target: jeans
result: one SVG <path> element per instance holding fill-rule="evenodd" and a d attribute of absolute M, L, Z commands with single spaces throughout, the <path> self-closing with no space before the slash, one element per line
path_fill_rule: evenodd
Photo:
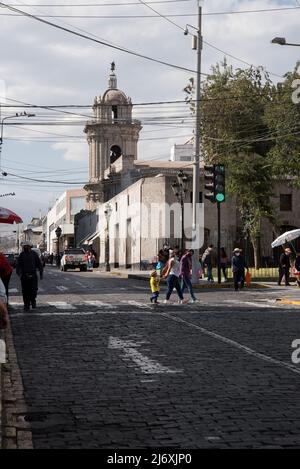
<path fill-rule="evenodd" d="M 208 281 L 212 281 L 214 280 L 213 278 L 212 269 L 212 265 L 207 265 L 207 279 Z"/>
<path fill-rule="evenodd" d="M 182 277 L 181 287 L 182 293 L 184 292 L 185 288 L 187 288 L 192 299 L 195 300 L 196 300 L 196 298 L 193 291 L 192 283 L 189 277 L 183 276 L 185 277 Z"/>
<path fill-rule="evenodd" d="M 245 275 L 245 270 L 243 269 L 241 269 L 234 272 L 233 271 L 234 283 L 234 289 L 237 290 L 238 290 L 238 287 L 239 281 L 242 289 L 244 287 Z"/>
<path fill-rule="evenodd" d="M 227 264 L 221 263 L 221 265 L 220 266 L 223 273 L 224 279 L 227 280 Z"/>
<path fill-rule="evenodd" d="M 179 278 L 176 276 L 172 274 L 168 277 L 167 281 L 168 289 L 166 297 L 166 298 L 168 301 L 170 297 L 174 288 L 176 288 L 178 296 L 181 299 L 179 300 L 183 300 L 183 296 L 182 291 L 180 285 Z"/>
<path fill-rule="evenodd" d="M 152 295 L 150 299 L 152 303 L 153 302 L 156 303 L 158 299 L 159 295 L 159 291 L 155 291 L 157 292 L 152 292 Z"/>

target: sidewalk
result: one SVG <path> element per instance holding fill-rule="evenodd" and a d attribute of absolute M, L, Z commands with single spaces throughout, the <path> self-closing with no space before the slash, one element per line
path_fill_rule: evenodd
<path fill-rule="evenodd" d="M 105 274 L 113 277 L 127 279 L 134 279 L 149 282 L 150 278 L 150 270 L 146 271 L 144 270 L 114 269 L 109 272 L 94 269 L 94 272 L 101 274 Z M 233 289 L 233 282 L 232 280 L 225 282 L 222 279 L 222 283 L 219 285 L 217 281 L 213 282 L 209 282 L 205 279 L 199 279 L 199 284 L 195 284 L 192 286 L 196 289 Z M 249 288 L 270 288 L 272 283 L 273 282 L 266 282 L 262 281 L 260 282 L 252 282 Z M 166 279 L 161 279 L 162 284 L 166 283 Z M 275 281 L 273 284 L 275 285 Z"/>

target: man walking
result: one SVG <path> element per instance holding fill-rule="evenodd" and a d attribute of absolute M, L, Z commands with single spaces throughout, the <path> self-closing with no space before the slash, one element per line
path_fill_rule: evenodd
<path fill-rule="evenodd" d="M 208 247 L 203 254 L 202 259 L 202 261 L 203 265 L 207 267 L 207 281 L 210 282 L 214 282 L 213 273 L 212 273 L 214 258 L 213 246 L 212 244 L 208 246 Z"/>
<path fill-rule="evenodd" d="M 37 253 L 31 250 L 32 246 L 30 242 L 22 242 L 23 252 L 19 255 L 16 271 L 21 280 L 24 308 L 25 312 L 30 310 L 30 304 L 34 308 L 36 308 L 36 300 L 38 288 L 38 284 L 37 269 L 40 273 L 40 279 L 44 278 L 43 277 L 43 269 L 42 264 L 39 257 Z"/>
<path fill-rule="evenodd" d="M 290 258 L 291 252 L 292 252 L 290 248 L 285 248 L 283 253 L 281 254 L 279 262 L 279 276 L 278 283 L 279 287 L 284 276 L 285 278 L 285 286 L 290 286 L 289 280 L 290 276 L 290 266 L 291 268 Z"/>
<path fill-rule="evenodd" d="M 248 267 L 244 258 L 241 254 L 241 249 L 237 248 L 235 248 L 233 252 L 232 263 L 232 267 L 234 282 L 234 287 L 235 291 L 238 291 L 239 284 L 240 282 L 241 290 L 244 286 L 245 278 L 245 269 L 249 270 L 248 269 Z"/>
<path fill-rule="evenodd" d="M 190 296 L 190 302 L 194 304 L 197 300 L 194 294 L 191 279 L 192 261 L 192 257 L 194 254 L 194 250 L 190 249 L 187 253 L 182 256 L 180 263 L 180 275 L 182 283 L 181 285 L 183 294 L 185 287 L 188 289 Z"/>

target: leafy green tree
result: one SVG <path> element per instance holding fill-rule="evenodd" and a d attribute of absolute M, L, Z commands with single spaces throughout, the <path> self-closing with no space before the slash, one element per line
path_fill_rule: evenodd
<path fill-rule="evenodd" d="M 235 197 L 238 209 L 243 223 L 244 231 L 249 237 L 254 250 L 255 266 L 259 268 L 259 242 L 262 216 L 274 221 L 273 207 L 271 202 L 272 190 L 272 169 L 268 156 L 272 146 L 272 142 L 269 138 L 269 132 L 268 125 L 265 119 L 265 108 L 272 95 L 273 86 L 267 74 L 261 69 L 251 67 L 245 70 L 239 69 L 235 70 L 224 61 L 212 68 L 212 72 L 207 78 L 202 87 L 201 116 L 202 152 L 206 163 L 221 163 L 225 165 L 227 177 L 226 182 L 227 191 Z"/>
<path fill-rule="evenodd" d="M 280 178 L 284 178 L 291 186 L 300 187 L 300 79 L 299 70 L 300 62 L 298 62 L 293 71 L 286 74 L 283 82 L 273 86 L 270 101 L 266 104 L 265 113 L 265 122 L 268 126 L 272 143 L 268 156 L 271 162 L 274 175 Z"/>

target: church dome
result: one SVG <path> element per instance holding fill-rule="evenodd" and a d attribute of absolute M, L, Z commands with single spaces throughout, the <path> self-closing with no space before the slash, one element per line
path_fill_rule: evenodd
<path fill-rule="evenodd" d="M 125 94 L 121 91 L 117 89 L 109 89 L 104 93 L 103 98 L 103 102 L 109 104 L 107 103 L 116 104 L 127 104 L 127 98 Z"/>

